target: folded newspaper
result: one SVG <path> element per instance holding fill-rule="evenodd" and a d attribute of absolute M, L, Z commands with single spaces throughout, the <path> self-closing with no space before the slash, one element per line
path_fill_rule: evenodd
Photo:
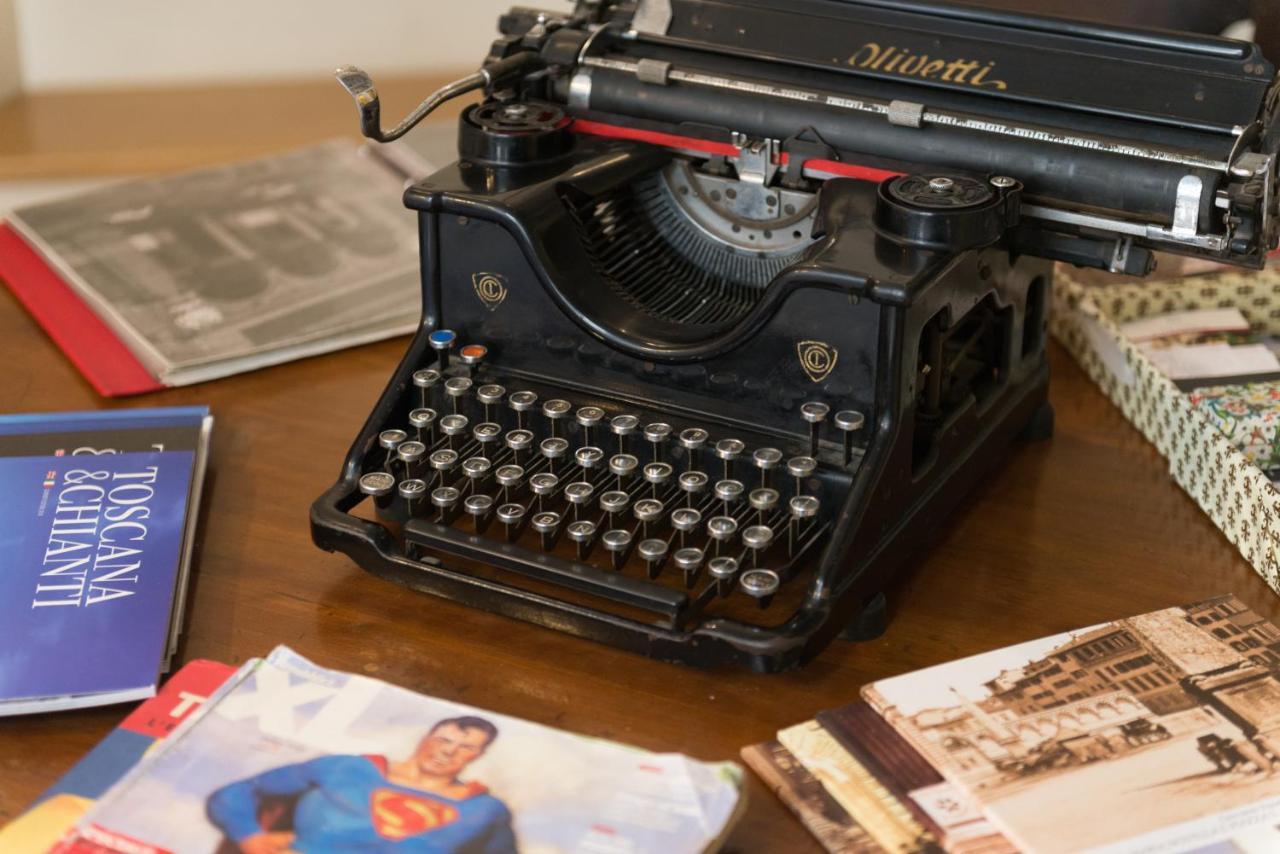
<path fill-rule="evenodd" d="M 718 849 L 744 806 L 741 769 L 733 763 L 702 763 L 678 754 L 655 754 L 417 694 L 370 678 L 320 668 L 283 646 L 263 660 L 250 660 L 203 707 L 107 792 L 54 850 L 60 854 L 194 852 L 376 851 L 557 852 L 705 851 Z"/>

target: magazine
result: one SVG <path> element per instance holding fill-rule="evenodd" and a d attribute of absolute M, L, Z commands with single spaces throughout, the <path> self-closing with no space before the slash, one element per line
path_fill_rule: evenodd
<path fill-rule="evenodd" d="M 186 664 L 167 681 L 157 695 L 143 702 L 98 744 L 37 799 L 30 808 L 0 830 L 0 850 L 9 854 L 43 854 L 56 844 L 99 797 L 142 758 L 151 745 L 171 732 L 236 671 L 232 666 L 206 660 L 195 660 Z"/>
<path fill-rule="evenodd" d="M 995 825 L 1023 850 L 1037 852 L 1280 851 L 1280 631 L 1231 595 L 1052 636 L 874 683 L 863 689 L 864 698 L 949 781 L 967 791 Z"/>
<path fill-rule="evenodd" d="M 703 763 L 676 754 L 656 754 L 569 733 L 401 689 L 370 678 L 323 669 L 281 646 L 265 659 L 252 661 L 91 809 L 58 848 L 58 852 L 208 852 L 260 849 L 310 851 L 348 849 L 447 851 L 635 851 L 692 852 L 717 849 L 743 808 L 741 768 L 732 763 Z"/>
<path fill-rule="evenodd" d="M 0 416 L 0 550 L 0 637 L 5 642 L 0 659 L 0 716 L 136 700 L 151 696 L 178 643 L 212 419 L 205 407 Z"/>
<path fill-rule="evenodd" d="M 177 175 L 124 181 L 61 200 L 22 207 L 11 213 L 10 226 L 93 312 L 161 386 L 189 384 L 412 331 L 421 313 L 416 217 L 401 204 L 404 179 L 383 160 L 345 141 L 335 141 L 284 154 Z M 52 283 L 42 279 L 41 293 L 26 293 L 32 265 L 10 261 L 0 272 L 64 348 L 74 352 L 78 336 L 66 334 L 64 313 L 40 314 Z M 85 369 L 84 353 L 76 361 Z"/>

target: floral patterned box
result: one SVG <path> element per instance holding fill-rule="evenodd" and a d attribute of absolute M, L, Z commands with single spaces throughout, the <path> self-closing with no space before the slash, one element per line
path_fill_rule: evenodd
<path fill-rule="evenodd" d="M 1189 394 L 1192 406 L 1207 417 L 1251 462 L 1263 469 L 1274 482 L 1276 469 L 1280 469 L 1280 439 L 1277 429 L 1280 424 L 1280 382 L 1272 381 L 1237 385 L 1213 386 L 1195 389 Z"/>
<path fill-rule="evenodd" d="M 1055 286 L 1052 331 L 1132 423 L 1155 445 L 1170 464 L 1171 477 L 1192 496 L 1269 585 L 1280 594 L 1280 493 L 1259 465 L 1267 464 L 1262 449 L 1275 434 L 1275 422 L 1280 416 L 1269 401 L 1252 401 L 1226 386 L 1196 399 L 1182 391 L 1121 333 L 1119 325 L 1154 315 L 1209 308 L 1238 307 L 1257 332 L 1280 333 L 1280 271 L 1222 273 L 1179 280 L 1082 284 L 1076 271 L 1061 268 Z M 1251 436 L 1256 429 L 1259 440 L 1236 447 L 1241 431 Z M 1228 434 L 1223 428 L 1227 419 L 1234 421 Z"/>

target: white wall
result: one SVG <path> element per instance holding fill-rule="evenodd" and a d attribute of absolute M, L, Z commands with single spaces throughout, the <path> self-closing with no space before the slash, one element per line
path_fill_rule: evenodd
<path fill-rule="evenodd" d="M 18 91 L 20 79 L 20 65 L 17 50 L 17 38 L 14 17 L 14 0 L 0 0 L 0 103 Z"/>
<path fill-rule="evenodd" d="M 524 0 L 259 0 L 0 0 L 0 20 L 6 4 L 15 3 L 22 79 L 26 91 L 95 87 L 216 83 L 325 77 L 338 65 L 356 63 L 374 75 L 428 71 L 449 72 L 476 68 L 496 34 L 497 15 L 514 5 L 540 5 Z M 542 0 L 545 8 L 568 8 L 565 0 Z M 4 52 L 0 23 L 0 55 Z"/>

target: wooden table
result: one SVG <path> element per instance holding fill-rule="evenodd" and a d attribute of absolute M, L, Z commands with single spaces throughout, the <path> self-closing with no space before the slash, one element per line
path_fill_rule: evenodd
<path fill-rule="evenodd" d="M 767 677 L 741 672 L 703 672 L 671 666 L 403 590 L 311 545 L 307 507 L 337 477 L 340 461 L 407 344 L 404 338 L 203 385 L 125 401 L 100 400 L 5 290 L 0 293 L 0 412 L 209 404 L 217 417 L 183 659 L 202 657 L 237 663 L 283 643 L 327 666 L 369 674 L 408 688 L 583 733 L 708 759 L 734 758 L 742 745 L 770 738 L 779 728 L 856 698 L 859 686 L 870 680 L 1027 639 L 1231 591 L 1264 616 L 1280 618 L 1278 599 L 1167 474 L 1165 463 L 1055 344 L 1052 355 L 1058 427 L 1054 440 L 1014 448 L 1006 465 L 946 527 L 938 546 L 890 589 L 891 626 L 883 638 L 859 646 L 839 642 L 802 671 Z M 342 95 L 320 84 L 255 90 L 72 96 L 0 106 L 0 177 L 61 175 L 190 165 L 270 150 L 350 130 L 355 115 Z M 0 720 L 0 822 L 11 818 L 114 726 L 126 710 L 108 708 Z M 805 831 L 754 777 L 749 776 L 750 808 L 731 840 L 737 850 L 818 850 Z M 389 116 L 408 106 L 427 83 L 395 87 Z M 142 109 L 181 109 L 182 122 Z M 244 109 L 265 123 L 239 123 Z M 94 123 L 79 114 L 92 103 Z"/>

